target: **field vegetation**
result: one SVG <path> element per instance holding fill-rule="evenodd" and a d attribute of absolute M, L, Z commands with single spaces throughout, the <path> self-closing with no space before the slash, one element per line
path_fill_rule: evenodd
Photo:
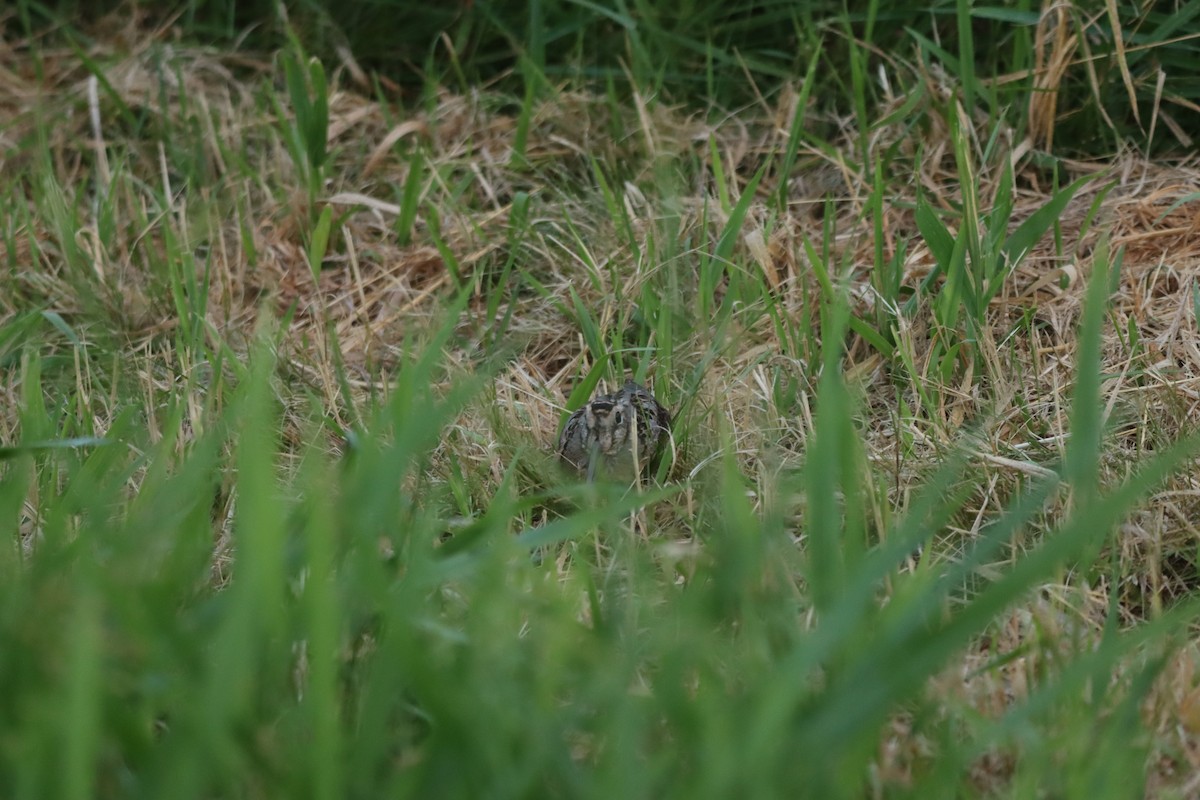
<path fill-rule="evenodd" d="M 750 797 L 1194 797 L 1200 794 L 1199 335 L 1200 2 L 1012 4 L 665 2 L 82 2 L 19 0 L 0 14 L 0 522 L 0 795 L 7 798 Z M 645 381 L 675 416 L 670 457 L 645 485 L 579 484 L 552 455 L 561 421 L 598 389 Z"/>

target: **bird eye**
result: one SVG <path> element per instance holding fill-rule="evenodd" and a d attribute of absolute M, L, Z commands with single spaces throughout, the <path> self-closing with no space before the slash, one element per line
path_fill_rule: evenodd
<path fill-rule="evenodd" d="M 614 413 L 614 420 L 617 425 L 622 424 L 623 420 L 623 413 L 621 409 L 617 409 Z"/>

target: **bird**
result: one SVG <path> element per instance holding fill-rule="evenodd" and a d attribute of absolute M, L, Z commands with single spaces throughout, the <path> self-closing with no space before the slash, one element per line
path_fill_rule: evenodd
<path fill-rule="evenodd" d="M 622 388 L 613 393 L 597 395 L 568 418 L 560 434 L 557 451 L 560 458 L 569 468 L 593 481 L 599 476 L 628 479 L 649 473 L 665 450 L 670 436 L 671 415 L 645 387 L 628 379 Z"/>

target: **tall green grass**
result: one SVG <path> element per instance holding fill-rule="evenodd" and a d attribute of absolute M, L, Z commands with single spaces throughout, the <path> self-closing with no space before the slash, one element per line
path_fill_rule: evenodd
<path fill-rule="evenodd" d="M 1004 6 L 942 0 L 920 7 L 883 0 L 794 4 L 691 0 L 570 3 L 485 0 L 436 4 L 391 0 L 347 4 L 324 0 L 304 0 L 284 5 L 268 0 L 215 0 L 174 3 L 143 0 L 135 6 L 151 19 L 175 18 L 184 34 L 200 42 L 240 43 L 268 51 L 283 48 L 295 30 L 313 53 L 332 63 L 343 46 L 365 65 L 419 92 L 428 82 L 458 87 L 499 79 L 527 100 L 565 82 L 594 87 L 608 81 L 629 91 L 726 108 L 752 103 L 802 76 L 815 54 L 826 53 L 813 95 L 823 110 L 859 114 L 882 99 L 872 72 L 897 60 L 936 63 L 960 86 L 969 113 L 993 118 L 1013 113 L 1015 127 L 1022 130 L 1042 8 L 1027 0 Z M 1194 108 L 1200 96 L 1195 80 L 1197 40 L 1190 35 L 1200 18 L 1200 2 L 1190 0 L 1167 9 L 1143 4 L 1108 5 L 1098 0 L 1082 0 L 1065 7 L 1062 21 L 1079 40 L 1074 67 L 1059 87 L 1061 107 L 1079 110 L 1061 123 L 1059 145 L 1090 154 L 1111 153 L 1124 139 L 1142 141 L 1153 128 L 1151 148 L 1178 149 L 1187 145 L 1164 124 L 1150 124 L 1158 108 L 1166 109 L 1185 131 L 1196 127 Z M 97 18 L 117 11 L 125 0 L 80 3 L 76 0 L 18 0 L 12 26 L 25 36 L 60 27 L 62 19 Z"/>
<path fill-rule="evenodd" d="M 475 398 L 487 377 L 457 378 L 444 390 L 443 348 L 459 310 L 425 343 L 414 340 L 389 397 L 367 410 L 355 449 L 340 459 L 328 456 L 317 415 L 305 423 L 308 445 L 295 453 L 281 442 L 270 325 L 262 328 L 246 374 L 207 434 L 184 443 L 175 413 L 164 441 L 151 443 L 132 415 L 122 416 L 103 439 L 70 439 L 79 422 L 70 395 L 50 406 L 36 343 L 26 345 L 22 439 L 5 450 L 0 505 L 9 534 L 0 589 L 0 792 L 9 797 L 680 796 L 862 797 L 892 719 L 903 718 L 928 749 L 912 757 L 909 793 L 922 797 L 970 794 L 969 767 L 997 747 L 1018 754 L 1011 787 L 1038 787 L 1063 796 L 1129 797 L 1146 750 L 1137 710 L 1191 603 L 1125 634 L 1114 624 L 1098 639 L 1045 638 L 1045 670 L 1034 693 L 991 722 L 925 694 L 926 682 L 1011 606 L 1063 569 L 1094 560 L 1116 522 L 1200 445 L 1192 438 L 1147 460 L 1122 486 L 1099 489 L 1099 348 L 1107 291 L 1103 258 L 1091 280 L 1072 412 L 1073 434 L 1061 477 L 1029 483 L 954 564 L 910 558 L 957 512 L 967 458 L 959 451 L 930 476 L 904 514 L 879 531 L 861 511 L 871 477 L 838 364 L 848 310 L 837 300 L 827 308 L 817 430 L 803 473 L 780 477 L 771 503 L 755 507 L 731 458 L 697 494 L 696 541 L 704 555 L 683 566 L 669 549 L 634 535 L 628 515 L 668 504 L 676 489 L 624 496 L 601 491 L 552 523 L 533 523 L 531 500 L 501 489 L 487 508 L 451 526 L 450 486 L 427 456 L 455 415 Z M 1004 568 L 997 560 L 1046 502 L 1066 487 L 1079 501 L 1059 528 Z"/>

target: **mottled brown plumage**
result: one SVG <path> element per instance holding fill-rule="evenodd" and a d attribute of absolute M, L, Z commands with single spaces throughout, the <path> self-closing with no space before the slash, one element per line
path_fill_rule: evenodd
<path fill-rule="evenodd" d="M 669 413 L 646 388 L 632 381 L 628 381 L 618 392 L 596 396 L 568 418 L 559 439 L 558 454 L 567 465 L 592 480 L 601 475 L 618 479 L 629 479 L 650 471 L 666 448 L 671 420 Z"/>

